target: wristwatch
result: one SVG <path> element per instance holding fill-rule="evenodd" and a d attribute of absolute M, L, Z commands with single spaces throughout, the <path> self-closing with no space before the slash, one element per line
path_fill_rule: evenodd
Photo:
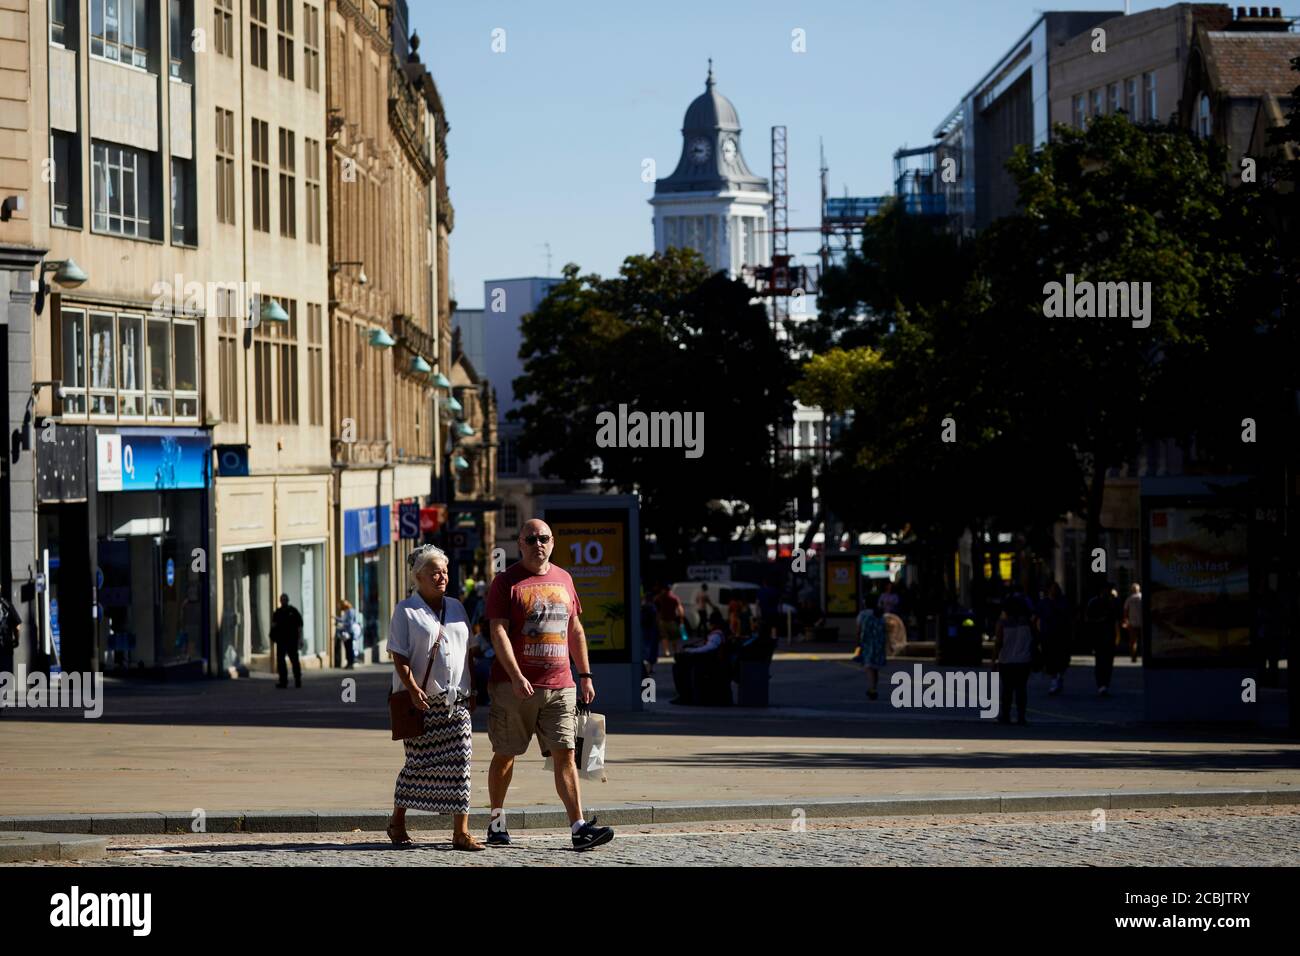
<path fill-rule="evenodd" d="M 594 675 L 590 673 L 580 673 L 577 675 L 579 679 L 587 678 L 586 679 L 594 679 Z"/>

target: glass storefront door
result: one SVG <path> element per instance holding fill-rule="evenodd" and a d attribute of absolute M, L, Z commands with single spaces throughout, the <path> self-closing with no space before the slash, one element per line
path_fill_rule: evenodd
<path fill-rule="evenodd" d="M 285 545 L 281 546 L 281 564 L 280 591 L 289 595 L 291 605 L 298 609 L 303 618 L 302 651 L 308 655 L 327 652 L 329 647 L 329 634 L 332 628 L 325 606 L 324 543 L 319 543 Z"/>

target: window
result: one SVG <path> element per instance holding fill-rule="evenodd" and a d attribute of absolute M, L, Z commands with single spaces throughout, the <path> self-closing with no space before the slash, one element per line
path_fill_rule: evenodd
<path fill-rule="evenodd" d="M 120 347 L 119 368 L 120 372 L 119 413 L 122 417 L 143 417 L 145 397 L 143 320 L 141 316 L 121 315 L 119 319 L 119 343 Z"/>
<path fill-rule="evenodd" d="M 296 236 L 296 209 L 295 144 L 293 131 L 279 128 L 279 167 L 280 232 L 281 236 L 292 238 Z"/>
<path fill-rule="evenodd" d="M 199 365 L 198 360 L 198 341 L 197 326 L 195 322 L 176 319 L 173 324 L 175 362 L 174 366 L 175 418 L 198 418 Z"/>
<path fill-rule="evenodd" d="M 215 0 L 213 29 L 214 35 L 214 48 L 216 53 L 232 58 L 234 53 L 233 44 L 233 15 L 232 8 L 233 0 Z"/>
<path fill-rule="evenodd" d="M 518 526 L 519 522 L 518 517 L 518 507 L 513 504 L 506 504 L 504 507 L 504 525 L 506 530 L 515 530 Z"/>
<path fill-rule="evenodd" d="M 267 0 L 250 0 L 249 10 L 250 22 L 250 61 L 254 67 L 267 70 Z"/>
<path fill-rule="evenodd" d="M 310 138 L 305 138 L 304 143 L 306 230 L 308 243 L 321 244 L 321 194 L 320 171 L 320 143 Z"/>
<path fill-rule="evenodd" d="M 149 25 L 148 16 L 151 0 L 89 0 L 91 17 L 91 54 L 144 69 L 148 68 Z"/>
<path fill-rule="evenodd" d="M 233 290 L 221 290 L 217 298 L 219 395 L 219 409 L 222 422 L 239 422 L 238 366 L 241 353 L 238 335 L 240 315 Z"/>
<path fill-rule="evenodd" d="M 304 40 L 304 50 L 303 57 L 304 63 L 305 85 L 308 90 L 320 92 L 320 10 L 304 3 L 303 8 Z"/>
<path fill-rule="evenodd" d="M 293 22 L 294 0 L 277 0 L 277 36 L 278 70 L 279 76 L 291 81 L 294 79 L 294 63 Z"/>
<path fill-rule="evenodd" d="M 1139 112 L 1137 94 L 1137 81 L 1136 77 L 1130 77 L 1125 82 L 1125 106 L 1131 121 L 1136 122 L 1140 119 Z"/>
<path fill-rule="evenodd" d="M 90 318 L 89 374 L 91 392 L 89 410 L 91 415 L 115 416 L 116 412 L 116 393 L 117 383 L 115 371 L 117 352 L 115 344 L 115 314 L 92 312 Z"/>
<path fill-rule="evenodd" d="M 255 419 L 260 424 L 296 424 L 298 420 L 297 330 L 296 317 L 296 301 L 274 296 L 289 316 L 289 321 L 284 323 L 259 323 L 254 333 L 255 397 Z"/>
<path fill-rule="evenodd" d="M 117 145 L 94 142 L 92 146 L 92 178 L 93 230 L 128 236 L 152 237 L 152 228 L 150 184 L 152 176 L 152 154 Z"/>
<path fill-rule="evenodd" d="M 235 160 L 234 125 L 234 115 L 232 111 L 217 107 L 215 127 L 216 157 L 216 194 L 217 222 L 234 224 L 236 207 L 234 170 Z"/>
<path fill-rule="evenodd" d="M 1200 137 L 1208 139 L 1212 136 L 1212 119 L 1210 99 L 1207 94 L 1203 93 L 1200 97 L 1198 103 L 1197 131 Z"/>
<path fill-rule="evenodd" d="M 51 224 L 80 228 L 82 224 L 81 156 L 77 134 L 55 130 L 51 132 L 51 156 L 53 163 L 51 189 Z"/>
<path fill-rule="evenodd" d="M 148 323 L 147 341 L 149 372 L 149 390 L 148 413 L 151 418 L 157 417 L 172 418 L 171 331 L 169 321 L 151 319 Z"/>
<path fill-rule="evenodd" d="M 1097 117 L 1103 115 L 1103 92 L 1100 88 L 1092 89 L 1090 94 L 1091 108 L 1091 117 Z"/>
<path fill-rule="evenodd" d="M 1120 83 L 1110 83 L 1108 90 L 1109 98 L 1109 112 L 1112 116 L 1121 110 L 1121 102 Z"/>
<path fill-rule="evenodd" d="M 1086 104 L 1083 94 L 1078 94 L 1073 97 L 1073 122 L 1076 129 L 1082 130 L 1086 124 Z"/>
<path fill-rule="evenodd" d="M 168 0 L 169 16 L 169 75 L 173 78 L 192 82 L 194 74 L 193 65 L 194 3 L 183 0 Z"/>
<path fill-rule="evenodd" d="M 322 306 L 318 304 L 308 304 L 308 341 L 307 345 L 309 386 L 309 406 L 310 424 L 314 426 L 324 426 L 323 375 L 324 370 L 323 353 L 323 329 Z"/>
<path fill-rule="evenodd" d="M 49 38 L 51 43 L 71 49 L 76 49 L 78 45 L 78 35 L 76 19 L 78 7 L 76 0 L 51 0 L 49 7 Z"/>
<path fill-rule="evenodd" d="M 171 162 L 172 173 L 171 180 L 172 229 L 172 241 L 177 244 L 194 246 L 198 243 L 195 211 L 196 203 L 196 190 L 193 161 L 172 157 Z"/>
<path fill-rule="evenodd" d="M 253 230 L 269 232 L 269 128 L 267 122 L 252 119 L 252 180 Z"/>
<path fill-rule="evenodd" d="M 1155 79 L 1155 73 L 1143 73 L 1143 93 L 1146 110 L 1146 120 L 1153 122 L 1159 122 L 1159 117 Z"/>
<path fill-rule="evenodd" d="M 517 439 L 509 437 L 501 439 L 499 448 L 498 461 L 498 474 L 510 475 L 518 473 L 517 446 Z"/>
<path fill-rule="evenodd" d="M 86 406 L 85 313 L 64 309 L 61 318 L 61 359 L 64 414 L 85 415 Z"/>

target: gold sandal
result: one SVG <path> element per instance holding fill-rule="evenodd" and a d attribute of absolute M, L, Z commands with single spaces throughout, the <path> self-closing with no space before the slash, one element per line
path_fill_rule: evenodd
<path fill-rule="evenodd" d="M 481 851 L 486 849 L 485 845 L 476 840 L 473 836 L 467 833 L 463 834 L 453 834 L 452 846 L 455 850 L 466 851 Z"/>
<path fill-rule="evenodd" d="M 414 845 L 414 842 L 407 832 L 404 827 L 395 832 L 395 826 L 391 821 L 386 828 L 386 832 L 394 846 L 409 847 Z"/>

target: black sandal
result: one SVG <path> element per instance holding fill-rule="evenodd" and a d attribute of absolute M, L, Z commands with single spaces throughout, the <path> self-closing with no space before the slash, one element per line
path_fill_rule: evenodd
<path fill-rule="evenodd" d="M 414 842 L 406 831 L 404 827 L 396 833 L 394 831 L 394 825 L 391 821 L 386 828 L 387 834 L 394 846 L 405 847 L 413 846 Z"/>

